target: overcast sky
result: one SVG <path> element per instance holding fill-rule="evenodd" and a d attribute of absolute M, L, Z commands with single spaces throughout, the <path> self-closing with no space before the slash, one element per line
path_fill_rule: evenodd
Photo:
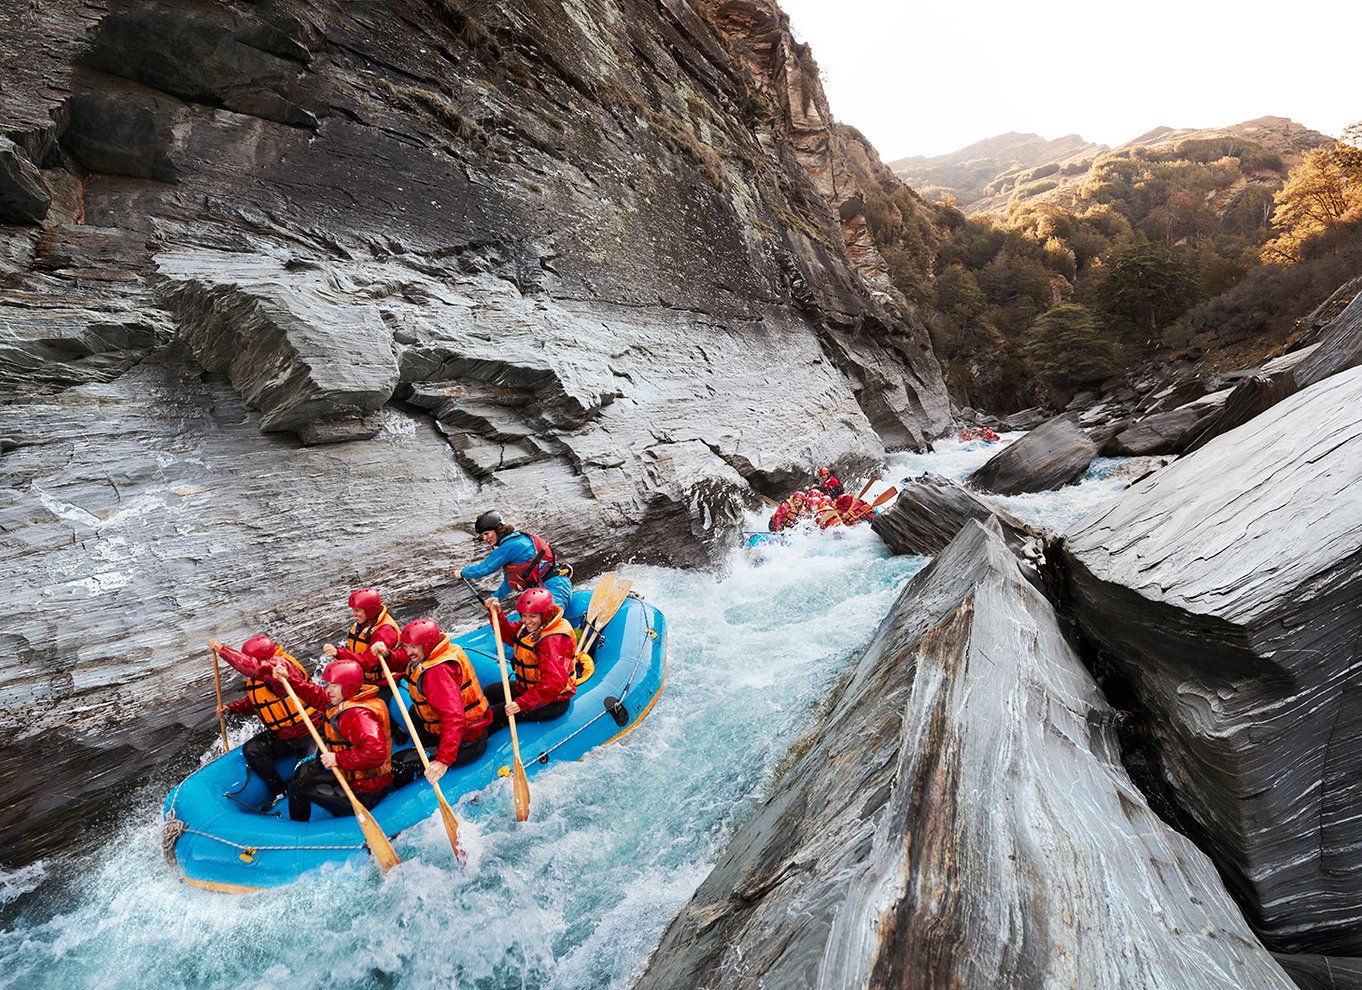
<path fill-rule="evenodd" d="M 1362 18 L 1355 0 L 1304 0 L 1278 5 L 1226 4 L 1195 0 L 1142 0 L 1117 4 L 1056 0 L 1042 4 L 973 0 L 777 0 L 790 17 L 796 37 L 810 45 L 822 70 L 833 115 L 865 133 L 886 161 L 919 154 L 939 155 L 1007 131 L 1034 132 L 1051 139 L 1072 133 L 1109 145 L 1121 144 L 1157 126 L 1212 128 L 1267 115 L 1284 116 L 1335 137 L 1346 124 L 1362 119 L 1362 83 L 1356 73 L 1356 29 Z"/>

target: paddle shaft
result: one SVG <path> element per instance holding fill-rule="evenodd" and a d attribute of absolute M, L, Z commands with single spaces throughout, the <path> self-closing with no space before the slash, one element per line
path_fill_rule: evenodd
<path fill-rule="evenodd" d="M 225 726 L 225 719 L 222 713 L 223 701 L 218 652 L 210 649 L 212 659 L 216 699 L 217 707 L 216 706 L 217 718 L 219 722 L 224 753 L 228 751 L 229 747 L 227 734 Z"/>
<path fill-rule="evenodd" d="M 351 804 L 353 812 L 372 853 L 378 861 L 381 869 L 385 871 L 398 863 L 398 858 L 386 836 L 365 806 L 358 800 L 339 767 L 331 767 L 333 774 Z M 307 714 L 305 707 L 286 678 L 280 678 L 281 682 L 294 706 L 299 718 L 307 728 L 320 753 L 324 754 L 328 751 L 323 739 Z"/>
<path fill-rule="evenodd" d="M 385 657 L 379 656 L 379 663 L 385 679 L 391 690 L 414 746 L 423 766 L 429 771 L 431 764 L 417 729 L 405 705 L 402 704 L 396 681 L 387 665 Z M 438 801 L 446 826 L 449 839 L 457 857 L 462 853 L 457 837 L 457 821 L 437 781 L 429 781 Z"/>
<path fill-rule="evenodd" d="M 497 657 L 503 689 L 503 695 L 506 702 L 510 702 L 513 698 L 511 691 L 508 671 L 504 655 L 504 646 L 498 619 L 499 608 L 494 607 L 488 610 L 491 614 L 491 623 L 497 650 Z M 514 715 L 507 714 L 507 718 L 512 742 L 514 761 L 517 766 L 521 765 L 521 760 L 519 752 L 517 730 Z"/>
<path fill-rule="evenodd" d="M 872 476 L 862 489 L 857 497 L 859 499 L 863 499 L 865 495 L 878 479 L 878 476 Z"/>
<path fill-rule="evenodd" d="M 516 821 L 525 821 L 529 818 L 530 795 L 526 773 L 520 755 L 515 717 L 509 713 L 505 713 L 511 737 L 513 756 L 512 778 L 515 814 Z M 509 677 L 505 661 L 505 652 L 499 622 L 500 609 L 495 606 L 489 609 L 503 688 L 505 704 L 509 704 L 514 700 L 510 690 Z"/>

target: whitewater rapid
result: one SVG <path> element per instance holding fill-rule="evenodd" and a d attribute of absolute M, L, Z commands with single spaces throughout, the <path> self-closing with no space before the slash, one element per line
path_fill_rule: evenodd
<path fill-rule="evenodd" d="M 244 896 L 214 894 L 186 886 L 160 856 L 160 799 L 186 767 L 155 780 L 110 829 L 99 851 L 0 874 L 0 987 L 123 988 L 143 987 L 270 988 L 281 986 L 348 988 L 625 988 L 635 979 L 668 923 L 704 878 L 736 823 L 761 798 L 790 749 L 924 558 L 893 557 L 867 526 L 835 538 L 805 532 L 753 559 L 737 547 L 721 574 L 626 565 L 620 573 L 668 617 L 670 648 L 665 691 L 639 729 L 581 762 L 551 766 L 532 778 L 532 819 L 516 825 L 506 781 L 456 806 L 469 864 L 455 868 L 443 830 L 435 818 L 396 838 L 403 863 L 384 876 L 370 865 L 327 872 L 285 889 Z M 1105 460 L 1096 462 L 1083 483 L 1057 492 L 1002 500 L 1022 518 L 1060 531 L 1129 483 Z M 945 440 L 932 455 L 897 455 L 876 489 L 923 470 L 960 479 L 998 449 Z M 749 529 L 765 529 L 765 519 L 751 518 Z"/>

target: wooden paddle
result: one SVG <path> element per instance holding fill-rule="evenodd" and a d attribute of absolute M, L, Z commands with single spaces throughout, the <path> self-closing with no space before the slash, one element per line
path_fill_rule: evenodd
<path fill-rule="evenodd" d="M 876 508 L 898 495 L 897 487 L 892 486 L 884 492 L 880 494 L 872 504 L 872 508 Z"/>
<path fill-rule="evenodd" d="M 438 781 L 430 781 L 438 802 L 442 820 L 456 860 L 462 867 L 467 861 L 467 855 L 459 843 L 457 818 L 443 794 Z M 402 704 L 396 682 L 383 656 L 379 656 L 380 666 L 400 711 L 403 720 L 424 768 L 429 769 L 430 761 L 421 742 L 417 729 L 406 707 Z"/>
<path fill-rule="evenodd" d="M 339 768 L 331 767 L 332 771 L 350 803 L 364 836 L 365 840 L 381 869 L 385 872 L 400 862 L 398 857 L 385 834 L 369 811 L 357 798 Z M 305 708 L 287 679 L 280 679 L 299 717 L 308 729 L 320 753 L 326 753 L 327 749 L 323 740 L 307 714 Z"/>
<path fill-rule="evenodd" d="M 872 476 L 862 489 L 857 497 L 859 499 L 864 499 L 864 496 L 878 479 L 878 476 Z"/>
<path fill-rule="evenodd" d="M 632 586 L 632 580 L 617 580 L 612 571 L 602 576 L 589 604 L 584 628 L 590 630 L 578 649 L 579 653 L 587 652 L 595 638 L 599 635 L 621 607 Z"/>
<path fill-rule="evenodd" d="M 212 659 L 217 708 L 217 716 L 220 726 L 224 754 L 229 750 L 228 739 L 225 726 L 225 719 L 222 713 L 223 702 L 218 652 L 210 648 Z"/>
<path fill-rule="evenodd" d="M 526 774 L 520 755 L 515 717 L 508 714 L 507 719 L 511 737 L 513 753 L 513 768 L 512 772 L 515 813 L 516 820 L 522 822 L 527 820 L 529 816 L 530 796 Z M 496 647 L 505 701 L 509 703 L 513 698 L 510 688 L 509 677 L 505 660 L 505 652 L 498 620 L 499 607 L 493 606 L 489 609 Z"/>

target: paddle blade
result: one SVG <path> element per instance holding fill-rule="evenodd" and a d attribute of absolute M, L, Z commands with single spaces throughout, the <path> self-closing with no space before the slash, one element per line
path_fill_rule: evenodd
<path fill-rule="evenodd" d="M 873 484 L 878 480 L 878 476 L 872 476 L 862 489 L 857 497 L 862 500 Z"/>
<path fill-rule="evenodd" d="M 381 828 L 369 812 L 355 799 L 356 816 L 363 832 L 365 840 L 382 871 L 386 872 L 401 861 Z"/>
<path fill-rule="evenodd" d="M 467 856 L 459 841 L 458 834 L 458 822 L 453 810 L 448 803 L 439 788 L 435 786 L 442 819 L 456 862 L 463 867 L 467 861 Z"/>
<path fill-rule="evenodd" d="M 513 772 L 513 790 L 516 821 L 521 822 L 528 820 L 530 808 L 530 796 L 527 777 L 523 766 L 518 757 L 515 761 Z"/>
<path fill-rule="evenodd" d="M 593 590 L 585 615 L 585 624 L 589 626 L 594 625 L 601 609 L 610 595 L 617 579 L 615 572 L 606 572 L 599 576 L 596 586 Z"/>
<path fill-rule="evenodd" d="M 884 492 L 880 494 L 872 504 L 872 508 L 877 508 L 891 499 L 898 495 L 897 487 L 891 487 Z"/>

